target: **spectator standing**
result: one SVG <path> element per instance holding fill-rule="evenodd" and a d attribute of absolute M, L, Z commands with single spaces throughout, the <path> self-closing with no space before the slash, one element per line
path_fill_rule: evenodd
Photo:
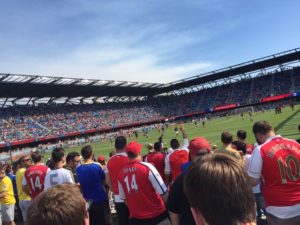
<path fill-rule="evenodd" d="M 15 201 L 13 185 L 11 180 L 7 175 L 6 177 L 5 169 L 2 164 L 1 166 L 0 164 L 0 212 L 0 225 L 2 220 L 3 224 L 4 225 L 15 225 L 14 220 L 14 212 L 16 200 Z"/>
<path fill-rule="evenodd" d="M 157 225 L 155 224 L 164 225 L 169 225 L 168 216 L 163 198 L 166 198 L 167 189 L 159 173 L 153 165 L 141 161 L 142 159 L 141 153 L 142 145 L 136 142 L 130 142 L 126 147 L 126 151 L 130 160 L 125 167 L 122 168 L 119 174 L 118 179 L 119 192 L 120 198 L 125 200 L 128 206 L 130 214 L 130 225 L 142 225 L 146 224 Z"/>
<path fill-rule="evenodd" d="M 255 203 L 253 193 L 252 193 L 247 174 L 242 164 L 234 157 L 224 154 L 215 153 L 213 154 L 208 154 L 196 160 L 187 173 L 184 182 L 184 191 L 191 206 L 192 214 L 197 225 L 255 225 Z"/>
<path fill-rule="evenodd" d="M 76 168 L 77 177 L 84 197 L 89 205 L 89 213 L 90 225 L 107 225 L 112 224 L 111 220 L 110 211 L 107 193 L 104 189 L 105 174 L 100 165 L 100 164 L 93 161 L 94 156 L 92 148 L 90 145 L 82 147 L 81 154 L 83 158 L 83 163 Z"/>
<path fill-rule="evenodd" d="M 247 154 L 251 155 L 251 153 L 252 153 L 254 149 L 253 145 L 251 145 L 247 143 L 246 142 L 247 136 L 247 132 L 243 130 L 239 130 L 238 132 L 237 130 L 237 137 L 238 141 L 245 143 L 247 148 L 247 150 L 246 148 Z"/>
<path fill-rule="evenodd" d="M 232 134 L 229 132 L 226 131 L 221 134 L 221 140 L 223 144 L 223 147 L 215 152 L 218 153 L 222 153 L 227 154 L 238 159 L 238 160 L 242 161 L 242 158 L 240 154 L 237 150 L 233 149 L 231 145 L 232 144 L 233 138 Z"/>
<path fill-rule="evenodd" d="M 300 144 L 293 140 L 287 139 L 275 134 L 274 130 L 270 124 L 266 121 L 259 121 L 254 124 L 253 128 L 253 132 L 259 145 L 252 154 L 249 165 L 248 172 L 253 186 L 257 185 L 261 176 L 263 179 L 263 193 L 266 205 L 268 225 L 274 225 L 280 224 L 289 225 L 293 225 L 300 224 Z"/>
<path fill-rule="evenodd" d="M 56 185 L 67 183 L 74 183 L 74 179 L 72 173 L 68 170 L 64 168 L 63 168 L 66 162 L 65 159 L 64 149 L 62 148 L 57 148 L 52 151 L 52 160 L 55 164 L 53 170 L 51 170 L 47 173 L 45 178 L 44 189 L 46 190 Z"/>
<path fill-rule="evenodd" d="M 32 165 L 32 161 L 30 157 L 27 154 L 26 156 L 22 156 L 19 160 L 20 160 L 21 166 L 17 172 L 16 175 L 16 181 L 18 193 L 19 202 L 19 206 L 21 210 L 23 219 L 23 222 L 26 223 L 27 219 L 27 211 L 30 204 L 31 198 L 26 192 L 24 192 L 22 183 L 23 179 L 26 169 L 30 167 Z"/>
<path fill-rule="evenodd" d="M 119 195 L 118 180 L 118 175 L 123 167 L 129 162 L 129 160 L 125 149 L 127 142 L 126 138 L 123 136 L 118 136 L 115 140 L 115 144 L 116 154 L 111 157 L 108 162 L 107 165 L 105 172 L 106 174 L 105 179 L 106 177 L 106 182 L 109 186 L 110 190 L 113 192 L 114 196 L 114 202 L 118 217 L 119 225 L 129 225 L 129 213 L 127 205 L 125 204 L 123 199 L 121 199 Z"/>
<path fill-rule="evenodd" d="M 72 174 L 75 182 L 77 185 L 78 181 L 76 172 L 76 168 L 80 163 L 80 154 L 78 152 L 74 151 L 73 152 L 69 152 L 66 158 L 66 162 L 65 169 L 70 170 Z"/>

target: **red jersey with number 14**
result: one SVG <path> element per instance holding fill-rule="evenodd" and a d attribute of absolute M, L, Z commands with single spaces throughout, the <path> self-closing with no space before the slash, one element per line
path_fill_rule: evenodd
<path fill-rule="evenodd" d="M 267 206 L 292 206 L 300 203 L 300 145 L 295 141 L 288 139 L 283 138 L 279 136 L 276 136 L 268 142 L 260 146 L 260 152 L 263 163 L 262 170 L 262 175 L 264 182 L 263 188 L 263 192 Z"/>
<path fill-rule="evenodd" d="M 35 165 L 26 169 L 25 176 L 24 174 L 26 181 L 27 185 L 29 188 L 31 195 L 32 199 L 34 199 L 40 193 L 44 190 L 44 185 L 45 177 L 49 168 L 43 165 Z"/>
<path fill-rule="evenodd" d="M 159 173 L 156 169 L 152 164 L 139 161 L 131 161 L 124 167 L 121 170 L 118 177 L 119 194 L 122 199 L 126 200 L 129 210 L 130 214 L 130 218 L 143 219 L 150 219 L 155 218 L 165 212 L 166 208 L 163 200 L 160 195 L 163 195 L 167 190 L 167 189 Z"/>

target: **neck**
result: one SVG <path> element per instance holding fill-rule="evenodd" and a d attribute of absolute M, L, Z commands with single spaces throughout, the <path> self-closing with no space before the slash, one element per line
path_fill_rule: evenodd
<path fill-rule="evenodd" d="M 63 168 L 64 164 L 63 162 L 59 162 L 55 164 L 55 169 L 58 169 Z"/>
<path fill-rule="evenodd" d="M 42 165 L 42 162 L 38 162 L 33 165 Z"/>
<path fill-rule="evenodd" d="M 116 149 L 116 153 L 121 153 L 126 152 L 125 149 Z"/>
<path fill-rule="evenodd" d="M 88 158 L 90 159 L 84 159 L 84 163 L 92 163 L 93 162 L 92 158 Z"/>

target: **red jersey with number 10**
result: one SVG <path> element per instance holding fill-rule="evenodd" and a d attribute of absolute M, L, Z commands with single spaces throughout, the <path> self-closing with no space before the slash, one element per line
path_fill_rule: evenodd
<path fill-rule="evenodd" d="M 44 185 L 45 177 L 49 168 L 43 165 L 35 165 L 26 169 L 26 171 L 24 175 L 26 180 L 27 185 L 29 188 L 31 195 L 32 199 L 34 199 L 40 193 L 44 190 Z"/>
<path fill-rule="evenodd" d="M 163 200 L 160 195 L 163 195 L 167 190 L 167 189 L 159 173 L 156 169 L 152 164 L 139 161 L 131 161 L 124 167 L 121 170 L 118 177 L 119 194 L 121 199 L 125 199 L 129 209 L 130 214 L 130 218 L 143 219 L 150 219 L 155 218 L 165 212 L 166 208 Z"/>
<path fill-rule="evenodd" d="M 260 146 L 260 152 L 263 163 L 262 170 L 262 175 L 264 182 L 263 188 L 263 192 L 267 206 L 292 206 L 300 203 L 300 145 L 295 141 L 277 136 L 268 142 Z"/>

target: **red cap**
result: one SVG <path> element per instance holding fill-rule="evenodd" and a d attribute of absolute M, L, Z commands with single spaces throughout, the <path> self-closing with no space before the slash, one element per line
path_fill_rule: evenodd
<path fill-rule="evenodd" d="M 196 137 L 190 141 L 189 146 L 190 155 L 195 156 L 199 155 L 197 154 L 210 153 L 211 151 L 211 147 L 207 139 L 203 137 Z"/>
<path fill-rule="evenodd" d="M 131 153 L 137 154 L 141 152 L 143 145 L 137 142 L 133 141 L 129 143 L 126 145 L 126 151 L 127 153 L 129 152 L 133 152 Z"/>
<path fill-rule="evenodd" d="M 98 162 L 105 161 L 105 156 L 101 155 L 98 157 Z"/>

